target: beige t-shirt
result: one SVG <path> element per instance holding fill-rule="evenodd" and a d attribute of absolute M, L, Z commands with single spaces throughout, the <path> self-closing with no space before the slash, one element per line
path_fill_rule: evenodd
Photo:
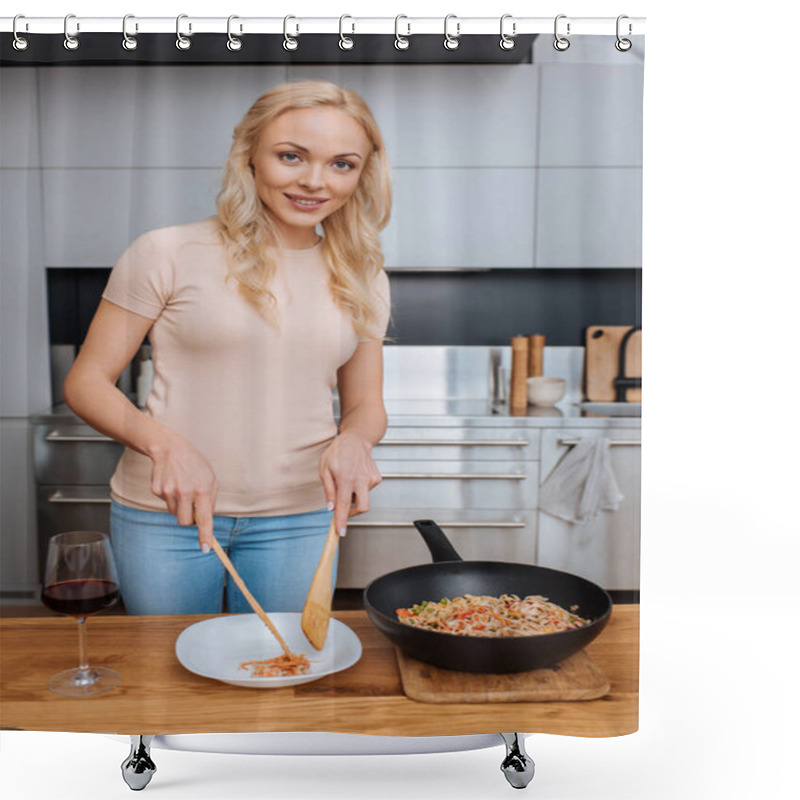
<path fill-rule="evenodd" d="M 136 239 L 115 264 L 102 298 L 154 321 L 149 336 L 153 351 L 154 377 L 145 413 L 190 440 L 210 462 L 219 484 L 215 514 L 231 516 L 270 516 L 304 512 L 325 507 L 325 496 L 319 476 L 319 457 L 337 432 L 331 399 L 339 368 L 351 358 L 360 341 L 379 340 L 385 335 L 389 313 L 389 287 L 386 273 L 381 271 L 373 287 L 379 298 L 380 319 L 369 339 L 359 339 L 346 312 L 335 305 L 328 283 L 329 273 L 321 243 L 307 250 L 281 250 L 275 286 L 280 327 L 268 324 L 240 294 L 236 280 L 226 280 L 227 267 L 215 217 L 200 222 L 149 231 Z M 111 497 L 127 506 L 166 512 L 166 503 L 151 492 L 152 460 L 127 447 L 111 480 Z"/>

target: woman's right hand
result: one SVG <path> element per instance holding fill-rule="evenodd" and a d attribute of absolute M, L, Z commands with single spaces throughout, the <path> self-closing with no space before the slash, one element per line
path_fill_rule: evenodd
<path fill-rule="evenodd" d="M 153 464 L 151 490 L 166 502 L 169 512 L 176 516 L 180 525 L 197 525 L 201 550 L 206 553 L 211 549 L 213 536 L 213 514 L 218 486 L 217 479 L 209 462 L 190 442 L 179 435 L 170 437 L 151 453 Z"/>

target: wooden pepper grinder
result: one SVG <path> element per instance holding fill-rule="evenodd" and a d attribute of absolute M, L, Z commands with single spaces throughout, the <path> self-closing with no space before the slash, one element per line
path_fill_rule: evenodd
<path fill-rule="evenodd" d="M 543 335 L 534 335 L 529 337 L 529 354 L 528 377 L 539 377 L 543 376 L 543 357 L 546 337 Z"/>
<path fill-rule="evenodd" d="M 512 413 L 524 413 L 527 407 L 527 385 L 529 354 L 529 340 L 527 336 L 516 336 L 511 339 L 512 353 L 510 408 Z"/>

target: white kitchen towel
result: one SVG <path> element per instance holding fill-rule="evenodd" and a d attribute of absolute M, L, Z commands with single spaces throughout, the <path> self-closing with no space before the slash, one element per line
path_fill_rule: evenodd
<path fill-rule="evenodd" d="M 623 496 L 619 490 L 610 462 L 609 440 L 604 438 L 586 438 L 571 447 L 552 471 L 540 488 L 539 508 L 549 514 L 575 524 L 584 525 L 591 523 L 601 510 L 616 511 Z"/>

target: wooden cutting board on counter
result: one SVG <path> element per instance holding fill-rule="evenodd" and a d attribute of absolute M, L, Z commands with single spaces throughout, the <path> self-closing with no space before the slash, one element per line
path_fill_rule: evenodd
<path fill-rule="evenodd" d="M 585 651 L 580 651 L 554 667 L 518 673 L 498 674 L 472 673 L 454 671 L 421 662 L 395 647 L 403 689 L 408 698 L 425 703 L 493 703 L 547 701 L 576 701 L 597 699 L 609 693 L 611 683 Z"/>
<path fill-rule="evenodd" d="M 626 335 L 634 326 L 601 326 L 589 326 L 586 331 L 585 348 L 585 396 L 588 401 L 599 402 L 615 402 L 617 395 L 614 379 L 619 376 L 620 360 L 620 348 Z M 642 377 L 642 349 L 641 330 L 637 330 L 629 338 L 625 347 L 625 377 Z M 641 388 L 627 388 L 625 392 L 625 402 L 641 402 Z"/>

